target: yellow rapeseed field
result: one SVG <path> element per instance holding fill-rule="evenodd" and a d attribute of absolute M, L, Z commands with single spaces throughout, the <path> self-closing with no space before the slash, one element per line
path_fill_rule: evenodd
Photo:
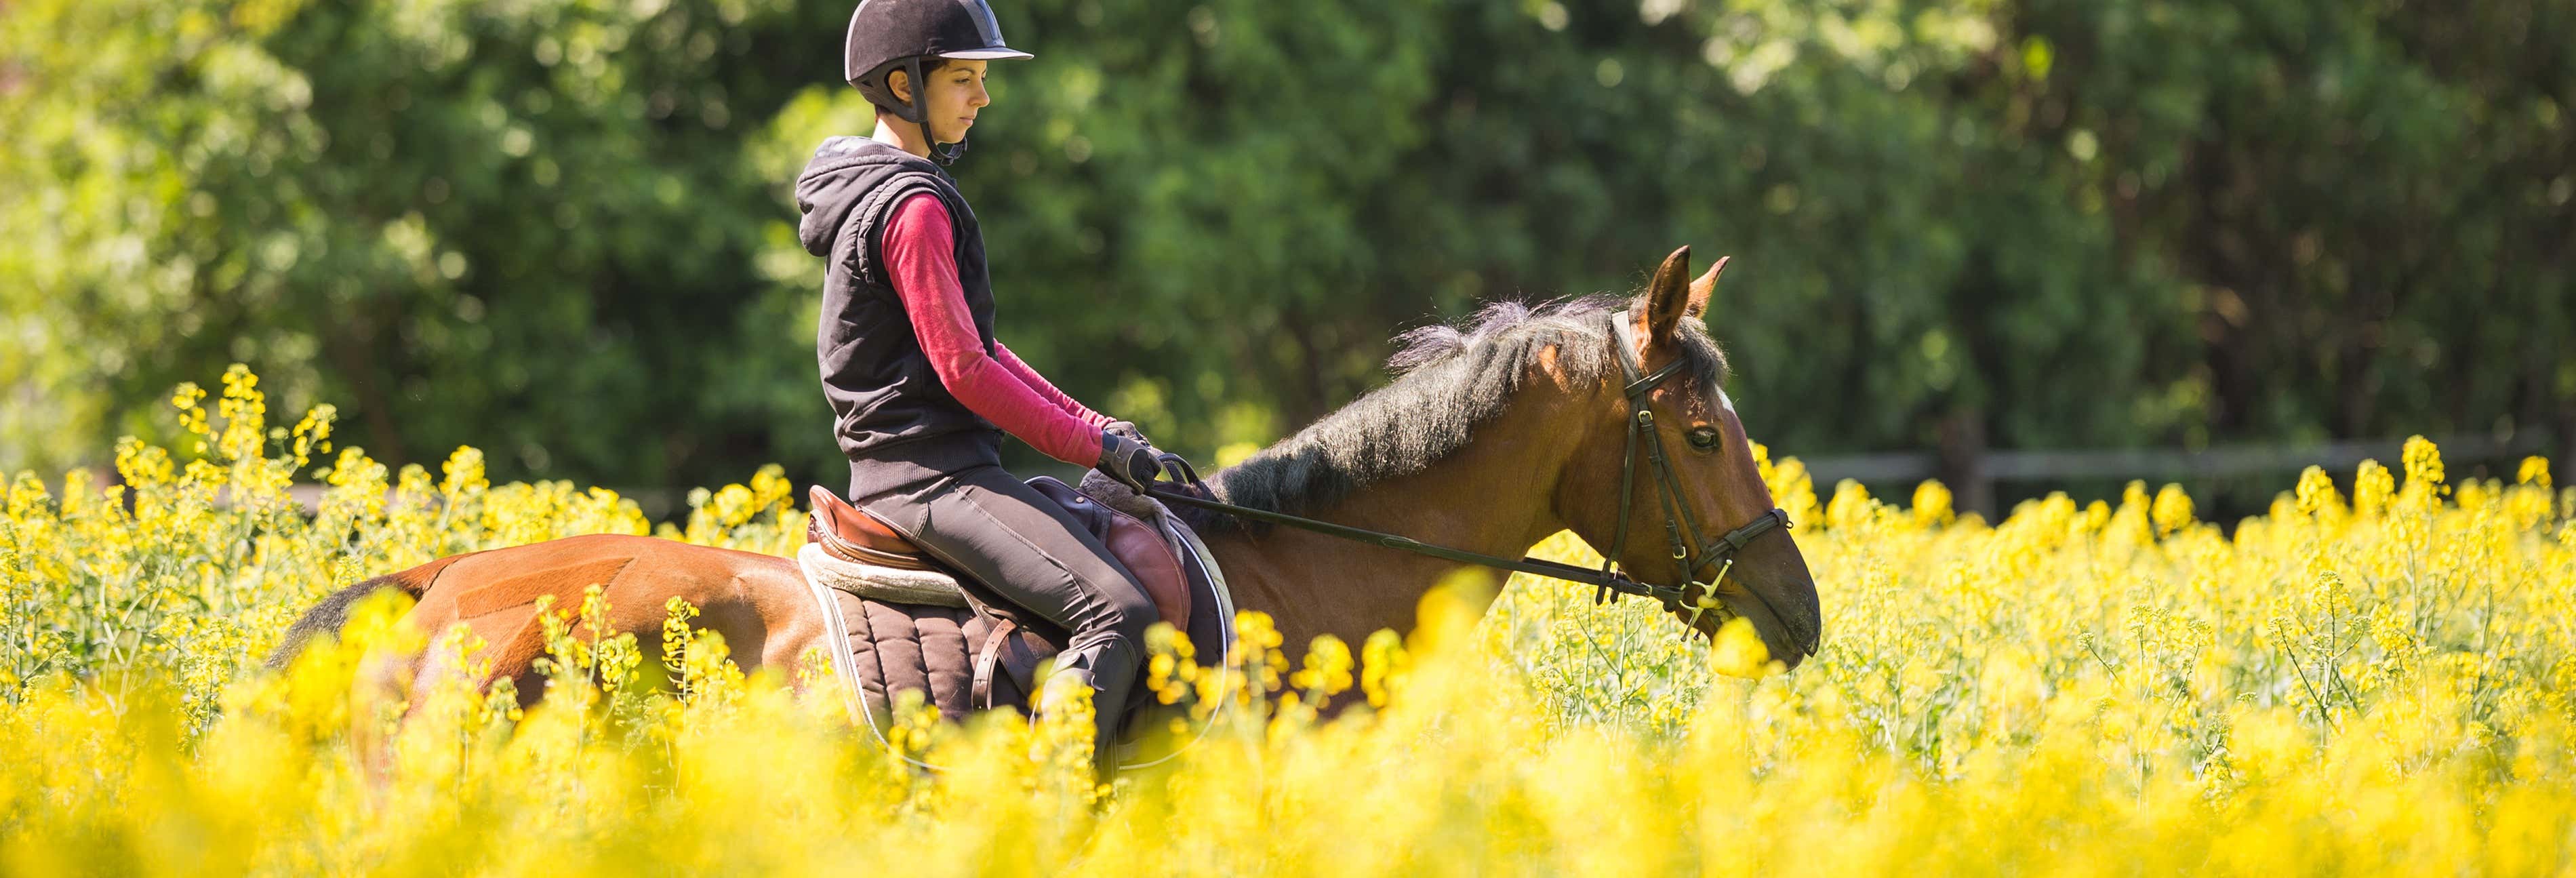
<path fill-rule="evenodd" d="M 524 713 L 451 684 L 404 724 L 368 673 L 371 650 L 474 647 L 396 625 L 399 606 L 362 609 L 344 643 L 311 651 L 283 677 L 255 664 L 295 615 L 328 590 L 447 554 L 581 533 L 624 531 L 785 554 L 804 523 L 777 470 L 694 497 L 686 521 L 652 526 L 627 499 L 558 482 L 490 485 L 476 451 L 462 448 L 434 474 L 330 447 L 330 409 L 272 427 L 254 376 L 237 366 L 213 400 L 195 386 L 177 392 L 182 448 L 120 444 L 116 488 L 91 473 L 13 479 L 0 523 L 0 874 L 1180 874 L 2496 874 L 2570 874 L 2576 836 L 2576 527 L 2544 461 L 2526 461 L 2514 482 L 2449 479 L 2431 442 L 2411 442 L 2395 470 L 2367 463 L 2346 485 L 2312 469 L 2264 515 L 2227 529 L 2199 520 L 2183 491 L 2133 486 L 2119 503 L 2031 502 L 1995 524 L 1953 514 L 1946 491 L 1926 483 L 1900 508 L 1844 485 L 1822 501 L 1794 458 L 1765 465 L 1824 598 L 1825 649 L 1795 674 L 1735 679 L 1760 664 L 1758 640 L 1728 636 L 1713 647 L 1640 600 L 1595 607 L 1588 588 L 1518 577 L 1478 616 L 1478 595 L 1433 591 L 1422 630 L 1357 644 L 1283 644 L 1255 617 L 1236 662 L 1266 684 L 1228 692 L 1158 659 L 1157 689 L 1176 701 L 1241 703 L 1184 759 L 1097 788 L 1083 768 L 1082 724 L 984 718 L 963 729 L 912 719 L 897 743 L 961 769 L 925 777 L 863 741 L 828 699 L 795 700 L 774 674 L 744 680 L 711 638 L 677 639 L 666 655 L 582 637 L 582 608 L 567 607 L 555 637 L 559 697 Z M 1306 705 L 1341 689 L 1363 689 L 1369 706 L 1320 722 Z M 289 499 L 291 481 L 323 483 L 318 515 Z M 1540 551 L 1573 562 L 1598 560 L 1569 534 Z"/>

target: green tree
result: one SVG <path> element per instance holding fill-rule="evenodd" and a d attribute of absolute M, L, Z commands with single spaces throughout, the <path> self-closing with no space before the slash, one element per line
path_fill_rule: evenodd
<path fill-rule="evenodd" d="M 2576 438 L 2569 246 L 2576 238 L 2572 0 L 2443 7 L 2320 0 L 1512 0 L 1203 0 L 1029 0 L 999 4 L 1005 32 L 1039 58 L 994 67 L 995 106 L 956 173 L 985 223 L 1005 337 L 1075 395 L 1190 453 L 1272 438 L 1374 384 L 1391 334 L 1491 299 L 1630 289 L 1673 246 L 1735 258 L 1710 323 L 1738 360 L 1737 399 L 1758 437 L 1796 453 L 1903 448 L 2115 446 L 2506 430 Z M 350 415 L 343 435 L 397 461 L 485 445 L 501 478 L 556 475 L 631 485 L 707 484 L 772 460 L 828 482 L 839 468 L 809 357 L 823 265 L 795 244 L 791 178 L 823 136 L 867 133 L 870 111 L 837 77 L 844 3 L 726 0 L 343 4 L 19 0 L 0 10 L 0 192 L 0 460 L 0 468 L 94 459 L 116 432 L 155 432 L 149 405 L 173 384 L 251 361 L 289 407 L 328 398 Z"/>

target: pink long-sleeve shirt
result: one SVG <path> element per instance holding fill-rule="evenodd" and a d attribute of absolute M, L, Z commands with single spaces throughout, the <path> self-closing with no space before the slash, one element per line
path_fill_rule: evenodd
<path fill-rule="evenodd" d="M 992 356 L 985 353 L 958 280 L 952 219 L 936 195 L 921 192 L 898 204 L 880 244 L 889 276 L 923 348 L 944 387 L 970 410 L 1052 458 L 1086 467 L 1097 463 L 1102 447 L 1101 431 L 1110 421 L 1059 390 L 996 339 Z"/>

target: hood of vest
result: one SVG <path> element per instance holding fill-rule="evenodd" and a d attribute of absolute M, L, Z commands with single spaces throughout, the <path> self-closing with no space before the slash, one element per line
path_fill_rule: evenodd
<path fill-rule="evenodd" d="M 885 175 L 905 171 L 919 171 L 945 176 L 944 171 L 935 163 L 873 139 L 853 136 L 834 136 L 823 141 L 795 183 L 795 195 L 802 217 L 799 230 L 801 244 L 815 256 L 828 257 L 852 212 L 876 181 Z"/>

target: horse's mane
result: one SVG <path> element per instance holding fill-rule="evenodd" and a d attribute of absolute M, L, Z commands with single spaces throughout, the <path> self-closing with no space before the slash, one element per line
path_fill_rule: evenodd
<path fill-rule="evenodd" d="M 1397 350 L 1386 363 L 1394 381 L 1364 395 L 1287 438 L 1210 477 L 1208 483 L 1225 502 L 1295 515 L 1325 511 L 1366 485 L 1422 471 L 1467 445 L 1477 427 L 1504 412 L 1542 349 L 1557 343 L 1556 367 L 1577 380 L 1591 380 L 1618 369 L 1616 340 L 1605 334 L 1602 315 L 1622 307 L 1644 308 L 1643 300 L 1598 293 L 1536 305 L 1506 300 L 1487 304 L 1459 325 L 1434 324 L 1406 331 L 1393 339 Z M 1675 333 L 1690 371 L 1711 394 L 1725 382 L 1728 367 L 1724 356 L 1698 319 L 1684 319 Z M 1201 534 L 1243 530 L 1259 534 L 1266 526 L 1208 510 L 1175 508 Z"/>

